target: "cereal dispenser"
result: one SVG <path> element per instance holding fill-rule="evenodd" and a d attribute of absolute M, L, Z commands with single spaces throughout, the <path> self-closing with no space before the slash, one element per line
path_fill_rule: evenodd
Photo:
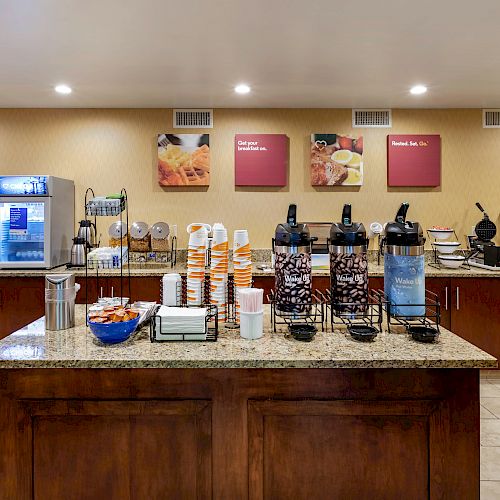
<path fill-rule="evenodd" d="M 296 216 L 296 204 L 291 204 L 288 209 L 287 222 L 280 224 L 276 227 L 275 236 L 273 240 L 273 248 L 275 259 L 275 280 L 276 308 L 281 311 L 295 313 L 303 313 L 308 311 L 308 305 L 312 300 L 312 270 L 311 263 L 312 243 L 315 238 L 311 237 L 307 224 L 297 223 Z"/>
<path fill-rule="evenodd" d="M 329 249 L 330 257 L 330 268 L 332 300 L 336 305 L 335 309 L 337 313 L 366 313 L 368 301 L 368 270 L 367 253 L 368 241 L 364 224 L 357 222 L 352 222 L 350 204 L 345 204 L 342 213 L 342 222 L 332 224 L 330 231 Z"/>

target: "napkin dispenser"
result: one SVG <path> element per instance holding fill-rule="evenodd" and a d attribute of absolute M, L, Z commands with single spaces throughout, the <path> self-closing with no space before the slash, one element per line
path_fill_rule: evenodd
<path fill-rule="evenodd" d="M 484 246 L 484 264 L 491 267 L 500 267 L 500 246 L 493 245 L 489 246 Z"/>

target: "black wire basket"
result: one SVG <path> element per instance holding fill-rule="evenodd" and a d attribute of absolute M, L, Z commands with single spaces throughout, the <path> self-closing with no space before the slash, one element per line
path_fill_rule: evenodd
<path fill-rule="evenodd" d="M 200 338 L 203 334 L 198 332 L 196 333 L 161 333 L 162 328 L 161 328 L 163 319 L 156 314 L 159 308 L 159 306 L 150 321 L 150 338 L 151 342 L 174 342 L 179 341 L 202 342 L 215 342 L 218 338 L 218 310 L 216 305 L 206 305 L 205 326 L 206 338 Z M 186 304 L 180 307 L 187 307 Z"/>

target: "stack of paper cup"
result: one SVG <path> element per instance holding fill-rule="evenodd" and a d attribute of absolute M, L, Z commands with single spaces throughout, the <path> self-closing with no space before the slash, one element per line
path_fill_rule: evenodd
<path fill-rule="evenodd" d="M 211 292 L 211 304 L 217 305 L 219 321 L 226 321 L 226 299 L 228 268 L 228 241 L 227 230 L 221 223 L 216 223 L 213 228 L 212 237 L 211 263 L 210 270 Z"/>
<path fill-rule="evenodd" d="M 233 254 L 234 272 L 235 297 L 236 321 L 239 322 L 239 290 L 245 288 L 251 287 L 252 279 L 252 269 L 251 252 L 248 233 L 248 230 L 236 230 L 234 233 Z"/>
<path fill-rule="evenodd" d="M 211 231 L 210 225 L 202 223 L 193 223 L 186 227 L 189 235 L 188 250 L 187 275 L 187 306 L 198 306 L 202 304 L 203 300 L 205 271 L 205 254 L 207 246 L 208 233 Z"/>

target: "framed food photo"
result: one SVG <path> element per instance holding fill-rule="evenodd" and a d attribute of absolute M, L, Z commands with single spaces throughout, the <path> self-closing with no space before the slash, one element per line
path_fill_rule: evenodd
<path fill-rule="evenodd" d="M 210 182 L 210 157 L 209 134 L 160 134 L 157 139 L 158 153 L 158 181 L 161 186 L 177 187 L 194 186 L 209 186 Z"/>
<path fill-rule="evenodd" d="M 355 137 L 338 134 L 311 134 L 311 141 L 310 165 L 311 173 L 311 186 L 361 186 L 363 183 L 364 170 L 363 159 L 363 136 Z"/>

